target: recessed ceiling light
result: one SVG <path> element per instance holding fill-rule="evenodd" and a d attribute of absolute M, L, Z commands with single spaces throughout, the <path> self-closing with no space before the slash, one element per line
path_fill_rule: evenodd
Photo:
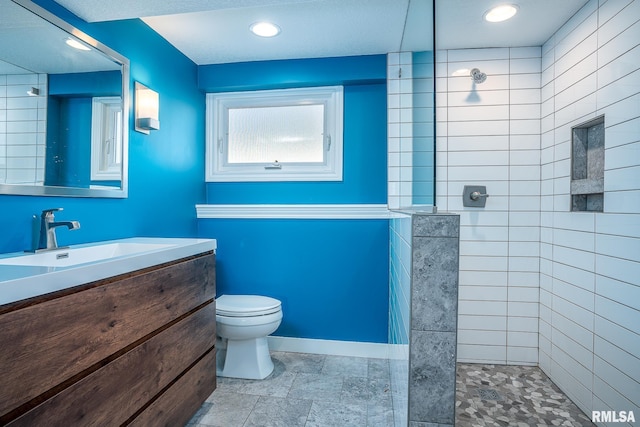
<path fill-rule="evenodd" d="M 507 4 L 492 8 L 484 14 L 484 19 L 489 22 L 501 22 L 509 19 L 513 17 L 517 13 L 518 9 L 516 5 Z"/>
<path fill-rule="evenodd" d="M 91 49 L 82 43 L 74 39 L 70 38 L 69 38 L 65 40 L 66 44 L 76 49 L 81 50 L 87 51 L 91 50 Z"/>
<path fill-rule="evenodd" d="M 256 35 L 262 37 L 273 37 L 279 34 L 281 30 L 278 26 L 272 23 L 266 22 L 256 22 L 250 26 L 250 30 Z"/>

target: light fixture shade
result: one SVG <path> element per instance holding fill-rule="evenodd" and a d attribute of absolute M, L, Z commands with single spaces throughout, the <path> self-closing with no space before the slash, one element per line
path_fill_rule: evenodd
<path fill-rule="evenodd" d="M 159 130 L 160 126 L 159 117 L 159 97 L 158 93 L 139 83 L 140 82 L 135 82 L 135 130 L 142 133 L 149 134 L 151 130 Z"/>
<path fill-rule="evenodd" d="M 137 127 L 143 130 L 159 130 L 160 126 L 160 124 L 159 120 L 150 117 L 147 117 L 143 118 L 139 118 L 136 123 Z"/>

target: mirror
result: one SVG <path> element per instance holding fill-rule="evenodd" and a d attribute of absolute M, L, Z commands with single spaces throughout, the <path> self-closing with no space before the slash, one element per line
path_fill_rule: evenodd
<path fill-rule="evenodd" d="M 127 182 L 129 61 L 125 58 L 28 0 L 0 0 L 0 132 L 0 194 L 93 197 L 127 197 Z"/>

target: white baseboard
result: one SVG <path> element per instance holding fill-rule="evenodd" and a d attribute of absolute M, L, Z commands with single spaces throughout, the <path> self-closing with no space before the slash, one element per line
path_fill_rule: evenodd
<path fill-rule="evenodd" d="M 388 359 L 390 355 L 389 350 L 389 344 L 330 340 L 312 339 L 271 336 L 269 335 L 268 340 L 270 350 L 275 351 L 306 353 L 343 356 L 362 357 Z"/>

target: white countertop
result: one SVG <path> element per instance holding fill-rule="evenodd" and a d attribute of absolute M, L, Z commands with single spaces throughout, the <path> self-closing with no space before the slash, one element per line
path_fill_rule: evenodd
<path fill-rule="evenodd" d="M 31 255 L 25 252 L 0 254 L 0 306 L 21 300 L 69 288 L 102 279 L 172 261 L 209 251 L 216 250 L 217 244 L 215 239 L 180 238 L 144 238 L 140 237 L 74 245 L 67 248 L 54 251 L 58 253 L 71 252 L 75 249 L 93 247 L 116 243 L 129 243 L 159 245 L 166 245 L 160 248 L 73 265 L 61 266 L 19 265 L 1 265 L 2 260 L 17 257 L 27 257 Z"/>

